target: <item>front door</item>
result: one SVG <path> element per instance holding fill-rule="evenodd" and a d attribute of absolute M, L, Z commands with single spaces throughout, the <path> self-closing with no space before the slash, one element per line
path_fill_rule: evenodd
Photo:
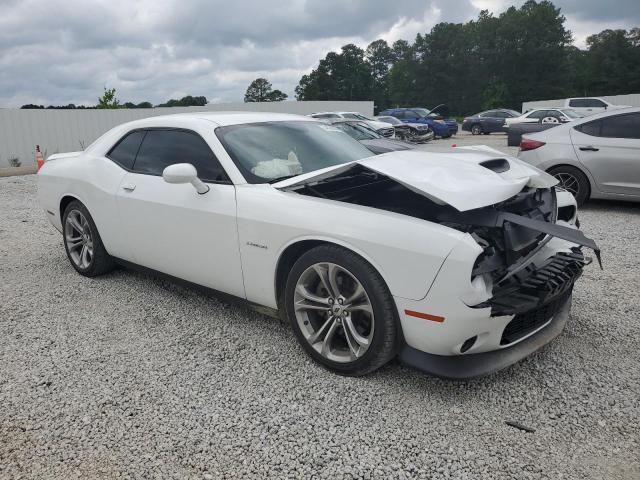
<path fill-rule="evenodd" d="M 221 166 L 204 140 L 196 132 L 174 129 L 148 129 L 145 134 L 131 171 L 126 174 L 121 183 L 117 196 L 122 232 L 130 244 L 135 263 L 176 277 L 243 298 L 244 292 L 237 234 L 235 187 L 229 182 Z M 200 195 L 191 184 L 170 184 L 165 182 L 161 175 L 165 167 L 177 163 L 192 163 L 197 169 L 199 178 L 209 185 L 210 191 Z"/>

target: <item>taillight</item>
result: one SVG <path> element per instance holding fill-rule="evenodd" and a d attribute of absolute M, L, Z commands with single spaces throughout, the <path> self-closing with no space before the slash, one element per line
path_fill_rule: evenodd
<path fill-rule="evenodd" d="M 523 137 L 521 140 L 519 149 L 521 150 L 519 151 L 526 151 L 533 150 L 545 145 L 545 142 L 540 141 Z"/>
<path fill-rule="evenodd" d="M 463 122 L 465 122 L 469 121 L 469 118 L 467 117 L 466 116 L 463 120 Z"/>

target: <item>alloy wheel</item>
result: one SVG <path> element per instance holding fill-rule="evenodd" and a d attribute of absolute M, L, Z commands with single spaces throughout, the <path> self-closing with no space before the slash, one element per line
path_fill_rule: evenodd
<path fill-rule="evenodd" d="M 542 123 L 546 124 L 547 123 L 551 123 L 556 124 L 561 122 L 555 117 L 545 117 L 542 119 Z"/>
<path fill-rule="evenodd" d="M 90 226 L 83 213 L 78 210 L 73 210 L 67 215 L 65 223 L 64 230 L 65 241 L 70 258 L 77 267 L 81 269 L 87 269 L 91 264 L 94 254 L 94 248 L 93 239 Z"/>
<path fill-rule="evenodd" d="M 575 197 L 577 198 L 580 190 L 580 185 L 578 179 L 570 173 L 563 172 L 554 174 L 554 177 L 560 182 L 560 187 L 569 192 Z"/>
<path fill-rule="evenodd" d="M 371 344 L 374 332 L 374 316 L 372 304 L 362 284 L 346 269 L 334 263 L 323 262 L 312 265 L 301 274 L 296 284 L 294 296 L 294 309 L 299 328 L 307 342 L 321 355 L 328 360 L 344 363 L 354 361 L 363 356 Z"/>

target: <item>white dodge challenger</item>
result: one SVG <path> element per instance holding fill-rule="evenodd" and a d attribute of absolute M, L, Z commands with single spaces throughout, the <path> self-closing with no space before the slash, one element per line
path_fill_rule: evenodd
<path fill-rule="evenodd" d="M 304 350 L 316 361 L 339 374 L 360 375 L 376 370 L 397 355 L 403 363 L 449 379 L 477 377 L 504 368 L 543 346 L 559 334 L 567 321 L 573 285 L 590 259 L 582 253 L 582 247 L 592 248 L 599 257 L 598 247 L 576 227 L 576 204 L 571 194 L 555 188 L 556 179 L 512 157 L 485 147 L 396 152 L 376 156 L 339 129 L 295 115 L 233 112 L 182 114 L 139 120 L 113 128 L 82 152 L 51 155 L 39 172 L 39 200 L 51 223 L 62 233 L 67 256 L 77 272 L 90 277 L 106 273 L 116 265 L 138 266 L 230 296 L 287 319 Z"/>

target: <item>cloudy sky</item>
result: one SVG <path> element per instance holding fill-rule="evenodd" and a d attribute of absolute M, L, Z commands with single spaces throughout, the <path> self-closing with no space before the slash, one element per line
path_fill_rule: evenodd
<path fill-rule="evenodd" d="M 498 14 L 509 6 L 523 4 L 520 0 L 282 0 L 274 2 L 252 0 L 0 0 L 0 107 L 18 107 L 24 103 L 49 104 L 95 104 L 104 86 L 115 87 L 120 101 L 158 103 L 189 94 L 206 96 L 210 102 L 241 101 L 247 86 L 256 77 L 263 76 L 292 97 L 300 75 L 309 72 L 326 53 L 348 43 L 355 43 L 363 47 L 376 38 L 413 40 L 417 33 L 429 31 L 433 25 L 441 21 L 462 22 L 475 17 L 482 8 Z M 587 35 L 609 28 L 629 28 L 640 25 L 640 0 L 553 0 L 562 9 L 577 46 L 583 46 Z"/>

